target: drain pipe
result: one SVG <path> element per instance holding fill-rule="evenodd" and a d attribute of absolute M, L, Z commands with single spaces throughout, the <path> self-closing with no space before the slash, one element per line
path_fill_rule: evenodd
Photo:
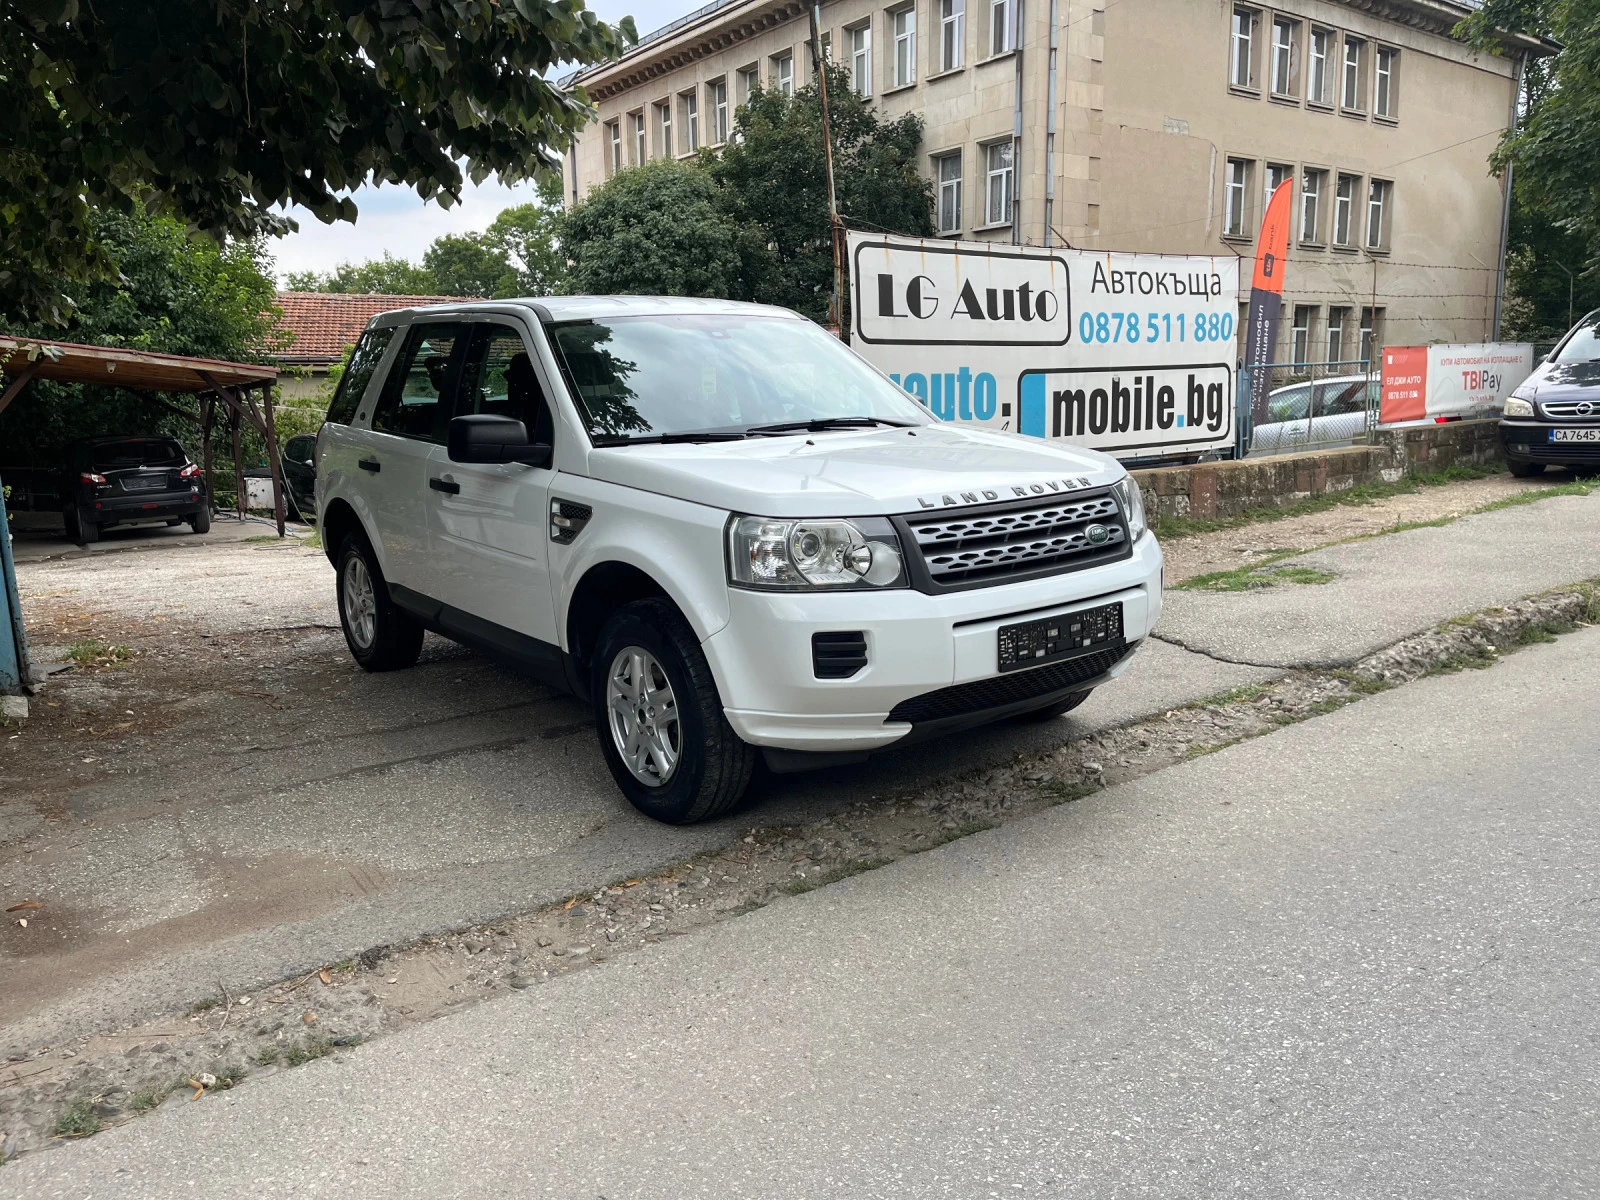
<path fill-rule="evenodd" d="M 1057 127 L 1058 20 L 1058 0 L 1050 0 L 1047 72 L 1047 104 L 1045 146 L 1044 244 L 1048 247 L 1053 245 L 1056 166 L 1055 144 Z"/>
<path fill-rule="evenodd" d="M 1013 177 L 1011 223 L 1011 242 L 1019 245 L 1022 241 L 1021 231 L 1022 209 L 1020 200 L 1022 173 L 1023 83 L 1024 52 L 1023 48 L 1024 8 L 1025 0 L 1015 0 L 1014 28 L 1015 88 L 1013 140 Z"/>

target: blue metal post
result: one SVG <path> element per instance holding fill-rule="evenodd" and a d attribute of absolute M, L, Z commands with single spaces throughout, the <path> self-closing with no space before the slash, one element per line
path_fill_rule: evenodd
<path fill-rule="evenodd" d="M 16 694 L 21 692 L 28 678 L 29 664 L 19 596 L 11 547 L 9 524 L 6 520 L 4 528 L 0 528 L 0 694 Z M 3 496 L 3 483 L 0 483 L 0 496 Z"/>

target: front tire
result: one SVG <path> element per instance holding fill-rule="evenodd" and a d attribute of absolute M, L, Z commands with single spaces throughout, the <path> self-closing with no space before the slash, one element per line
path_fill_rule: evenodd
<path fill-rule="evenodd" d="M 1022 722 L 1033 723 L 1046 721 L 1063 715 L 1081 705 L 1092 694 L 1093 688 L 1068 696 L 1042 708 L 1019 714 L 1015 719 Z"/>
<path fill-rule="evenodd" d="M 1543 474 L 1547 464 L 1541 462 L 1521 461 L 1508 458 L 1507 463 L 1510 474 L 1514 477 L 1521 478 L 1528 478 Z"/>
<path fill-rule="evenodd" d="M 690 824 L 715 818 L 732 811 L 744 796 L 757 763 L 757 752 L 736 735 L 728 723 L 708 664 L 690 625 L 669 601 L 648 598 L 619 608 L 601 631 L 593 657 L 590 692 L 603 756 L 618 786 L 633 805 L 648 816 L 668 824 Z"/>
<path fill-rule="evenodd" d="M 417 621 L 393 603 L 375 555 L 365 537 L 358 533 L 351 533 L 344 539 L 337 557 L 336 588 L 341 625 L 352 656 L 367 671 L 376 672 L 402 669 L 414 665 L 420 653 L 424 630 Z"/>

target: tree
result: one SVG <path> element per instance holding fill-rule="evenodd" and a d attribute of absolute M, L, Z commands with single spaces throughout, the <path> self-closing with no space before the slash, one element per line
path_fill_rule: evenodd
<path fill-rule="evenodd" d="M 561 180 L 551 177 L 539 182 L 540 201 L 502 210 L 485 233 L 505 255 L 514 273 L 514 285 L 508 294 L 522 296 L 550 295 L 562 290 L 566 274 L 566 256 L 560 245 L 558 227 L 562 212 Z"/>
<path fill-rule="evenodd" d="M 581 89 L 569 95 L 545 77 L 561 62 L 588 64 L 616 56 L 637 38 L 631 17 L 610 28 L 573 0 L 166 0 L 156 9 L 140 0 L 0 0 L 0 318 L 63 322 L 86 281 L 114 278 L 115 259 L 95 234 L 94 209 L 166 211 L 218 237 L 250 238 L 290 227 L 276 206 L 301 204 L 325 222 L 356 219 L 356 207 L 344 192 L 368 180 L 405 184 L 445 205 L 460 198 L 463 159 L 474 182 L 494 173 L 513 183 L 550 169 L 592 112 Z"/>
<path fill-rule="evenodd" d="M 720 152 L 705 151 L 701 159 L 719 186 L 720 205 L 740 230 L 744 261 L 743 290 L 749 298 L 794 309 L 819 320 L 825 318 L 832 287 L 832 259 L 819 93 L 815 80 L 791 96 L 758 87 L 736 113 L 734 136 Z M 921 236 L 933 235 L 932 184 L 917 171 L 923 119 L 912 113 L 891 122 L 879 117 L 850 86 L 848 71 L 831 64 L 828 70 L 829 104 L 838 206 L 845 221 L 865 228 Z"/>
<path fill-rule="evenodd" d="M 212 240 L 194 235 L 177 219 L 139 214 L 96 213 L 89 233 L 120 265 L 121 279 L 91 283 L 81 291 L 78 306 L 65 328 L 23 328 L 16 331 L 86 343 L 240 361 L 261 361 L 279 348 L 270 264 L 260 241 L 235 241 L 220 249 Z M 0 416 L 0 441 L 8 461 L 46 458 L 68 440 L 100 433 L 170 432 L 193 446 L 195 428 L 149 394 L 110 387 L 85 387 L 37 381 Z M 168 402 L 193 410 L 193 400 L 174 398 Z"/>
<path fill-rule="evenodd" d="M 739 294 L 742 269 L 738 231 L 719 205 L 718 187 L 710 174 L 699 165 L 667 159 L 621 170 L 564 215 L 558 224 L 559 238 L 570 262 L 570 287 L 574 292 L 600 294 L 648 294 L 727 297 Z"/>
<path fill-rule="evenodd" d="M 1553 59 L 1528 59 L 1524 72 L 1523 113 L 1517 129 L 1504 135 L 1489 163 L 1497 174 L 1513 167 L 1513 218 L 1508 273 L 1516 298 L 1507 311 L 1521 335 L 1543 338 L 1565 328 L 1569 294 L 1577 316 L 1600 302 L 1600 0 L 1488 0 L 1462 23 L 1458 31 L 1481 50 L 1504 53 L 1507 32 L 1551 37 L 1563 47 Z"/>
<path fill-rule="evenodd" d="M 288 290 L 354 294 L 427 295 L 439 294 L 432 271 L 386 253 L 382 258 L 359 263 L 343 262 L 330 273 L 322 274 L 312 271 L 290 273 L 287 278 Z"/>
<path fill-rule="evenodd" d="M 423 267 L 432 278 L 436 292 L 442 295 L 487 298 L 512 294 L 515 290 L 515 275 L 505 253 L 484 234 L 443 235 L 435 240 L 423 256 Z"/>

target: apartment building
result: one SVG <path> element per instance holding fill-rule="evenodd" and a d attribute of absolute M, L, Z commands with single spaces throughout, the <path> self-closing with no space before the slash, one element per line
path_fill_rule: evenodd
<path fill-rule="evenodd" d="M 1295 234 L 1287 270 L 1280 361 L 1366 360 L 1376 345 L 1481 340 L 1491 333 L 1505 195 L 1485 161 L 1512 115 L 1522 61 L 1554 47 L 1528 38 L 1507 38 L 1504 55 L 1477 54 L 1450 34 L 1469 6 L 1450 0 L 1285 0 L 1280 4 L 1201 0 L 830 0 L 822 6 L 823 52 L 848 68 L 852 86 L 891 119 L 916 111 L 925 118 L 924 164 L 936 191 L 936 225 L 942 236 L 1095 249 L 1251 256 L 1266 197 L 1285 178 L 1294 181 Z M 664 156 L 685 157 L 728 140 L 736 107 L 755 84 L 792 92 L 814 73 L 807 8 L 793 0 L 720 0 L 650 35 L 621 60 L 578 73 L 599 113 L 566 162 L 569 204 L 621 167 Z"/>

